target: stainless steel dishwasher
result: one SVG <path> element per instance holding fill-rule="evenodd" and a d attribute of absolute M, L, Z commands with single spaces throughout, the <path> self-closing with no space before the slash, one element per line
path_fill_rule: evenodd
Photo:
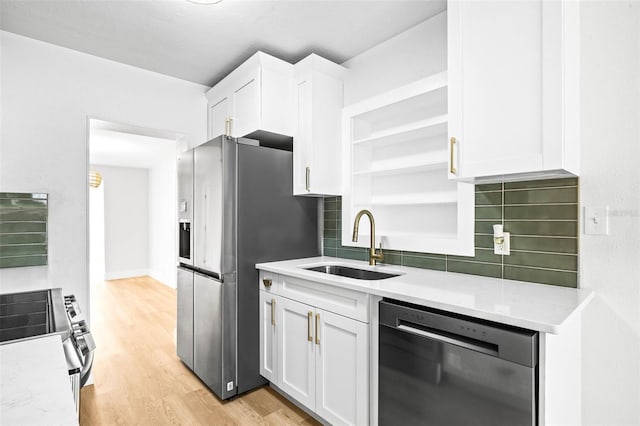
<path fill-rule="evenodd" d="M 537 425 L 538 332 L 448 313 L 398 301 L 386 299 L 380 302 L 379 353 L 379 387 L 378 416 L 380 425 L 510 425 Z"/>

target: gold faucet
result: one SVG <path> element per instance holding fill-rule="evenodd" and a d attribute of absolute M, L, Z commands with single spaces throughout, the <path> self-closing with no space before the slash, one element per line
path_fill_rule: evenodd
<path fill-rule="evenodd" d="M 355 218 L 352 240 L 353 242 L 357 242 L 358 238 L 358 229 L 360 220 L 363 215 L 367 215 L 369 219 L 370 223 L 370 245 L 369 264 L 375 266 L 377 261 L 382 261 L 384 257 L 380 243 L 380 252 L 376 253 L 375 244 L 375 223 L 373 215 L 369 210 L 364 209 L 358 212 Z"/>

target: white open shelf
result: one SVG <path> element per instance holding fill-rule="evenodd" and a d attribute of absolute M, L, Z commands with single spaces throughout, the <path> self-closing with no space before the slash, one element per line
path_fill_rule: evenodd
<path fill-rule="evenodd" d="M 403 157 L 391 158 L 384 160 L 370 162 L 370 170 L 354 171 L 353 176 L 377 174 L 375 175 L 402 173 L 412 173 L 417 171 L 430 170 L 436 168 L 446 168 L 447 162 L 447 151 L 427 152 L 411 156 Z"/>
<path fill-rule="evenodd" d="M 362 234 L 357 244 L 351 241 L 352 226 L 355 215 L 359 210 L 370 209 L 376 221 L 377 243 L 382 242 L 383 248 L 401 250 L 466 255 L 473 255 L 473 186 L 449 181 L 447 176 L 449 156 L 448 146 L 447 73 L 442 72 L 349 106 L 343 110 L 344 183 L 342 215 L 342 246 L 368 246 L 368 236 Z M 360 228 L 364 233 L 368 227 L 363 223 Z"/>
<path fill-rule="evenodd" d="M 457 191 L 444 191 L 442 192 L 418 193 L 387 195 L 379 195 L 371 197 L 371 205 L 420 205 L 443 204 L 453 204 L 457 203 L 458 196 Z"/>
<path fill-rule="evenodd" d="M 446 134 L 448 118 L 446 114 L 415 122 L 413 122 L 381 131 L 375 132 L 368 136 L 352 142 L 352 145 L 381 143 L 387 145 L 391 145 L 397 143 L 420 138 L 424 139 L 433 135 L 442 133 Z"/>

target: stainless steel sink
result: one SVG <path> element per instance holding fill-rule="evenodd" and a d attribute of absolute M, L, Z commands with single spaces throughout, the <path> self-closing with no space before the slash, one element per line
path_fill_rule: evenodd
<path fill-rule="evenodd" d="M 399 274 L 388 273 L 350 267 L 338 265 L 319 265 L 321 266 L 309 267 L 303 269 L 319 272 L 335 275 L 362 280 L 377 280 L 390 278 L 398 276 Z"/>

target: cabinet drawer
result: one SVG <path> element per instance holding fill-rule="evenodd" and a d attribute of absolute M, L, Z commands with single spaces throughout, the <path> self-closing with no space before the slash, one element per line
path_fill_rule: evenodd
<path fill-rule="evenodd" d="M 278 287 L 278 294 L 285 297 L 354 319 L 363 322 L 368 323 L 369 314 L 368 310 L 369 304 L 369 295 L 364 293 L 340 288 L 329 285 L 286 276 L 280 276 Z"/>
<path fill-rule="evenodd" d="M 268 293 L 275 294 L 279 294 L 280 280 L 280 276 L 274 273 L 260 270 L 259 273 L 259 289 Z"/>

